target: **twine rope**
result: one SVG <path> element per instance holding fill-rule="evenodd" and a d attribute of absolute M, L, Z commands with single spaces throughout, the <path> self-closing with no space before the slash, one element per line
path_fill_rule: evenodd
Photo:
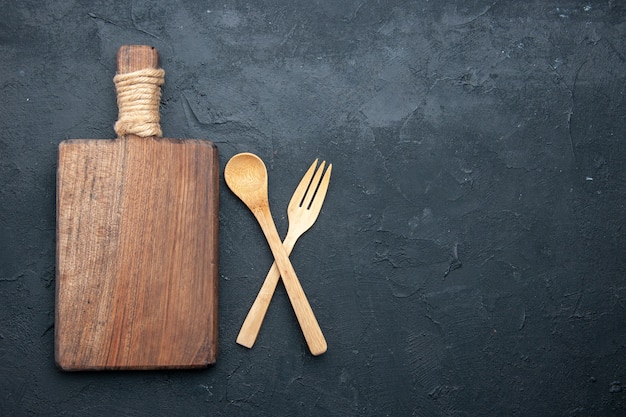
<path fill-rule="evenodd" d="M 160 125 L 159 107 L 161 95 L 161 90 L 160 86 L 164 84 L 164 69 L 146 68 L 135 72 L 114 75 L 114 82 L 116 87 L 119 112 L 117 121 L 114 128 L 119 138 L 128 134 L 133 134 L 141 137 L 162 136 Z"/>

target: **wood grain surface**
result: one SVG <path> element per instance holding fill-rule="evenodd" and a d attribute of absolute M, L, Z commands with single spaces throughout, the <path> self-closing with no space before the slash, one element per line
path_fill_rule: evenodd
<path fill-rule="evenodd" d="M 57 178 L 57 254 L 55 354 L 57 364 L 64 370 L 189 368 L 202 367 L 215 362 L 217 350 L 217 279 L 218 189 L 219 164 L 216 147 L 209 141 L 138 137 L 131 135 L 112 140 L 68 140 L 60 143 Z M 132 71 L 146 65 L 157 67 L 156 50 L 148 47 L 123 47 L 118 56 L 118 71 Z"/>

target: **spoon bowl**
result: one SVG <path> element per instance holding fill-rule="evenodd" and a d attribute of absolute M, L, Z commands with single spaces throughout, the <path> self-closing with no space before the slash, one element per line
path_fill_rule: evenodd
<path fill-rule="evenodd" d="M 265 205 L 269 205 L 267 199 L 268 192 L 267 191 L 268 177 L 266 167 L 262 160 L 257 156 L 251 153 L 241 153 L 232 157 L 225 167 L 224 174 L 225 181 L 231 190 L 236 195 L 252 210 L 256 209 Z"/>

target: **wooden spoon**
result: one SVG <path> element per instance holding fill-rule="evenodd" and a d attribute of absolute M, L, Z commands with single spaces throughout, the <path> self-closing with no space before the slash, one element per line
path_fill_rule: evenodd
<path fill-rule="evenodd" d="M 225 167 L 224 174 L 225 181 L 229 187 L 244 203 L 250 209 L 260 225 L 270 247 L 283 280 L 286 290 L 311 353 L 315 356 L 323 354 L 327 349 L 326 341 L 281 241 L 270 212 L 267 185 L 268 180 L 266 167 L 259 157 L 250 153 L 241 153 L 232 157 Z"/>

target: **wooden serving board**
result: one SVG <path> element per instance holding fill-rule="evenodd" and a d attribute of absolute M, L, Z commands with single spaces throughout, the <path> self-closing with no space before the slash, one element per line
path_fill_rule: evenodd
<path fill-rule="evenodd" d="M 55 357 L 58 366 L 67 370 L 195 368 L 215 363 L 217 350 L 218 252 L 218 187 L 219 165 L 216 146 L 208 141 L 127 135 L 116 139 L 67 140 L 60 144 L 57 179 L 57 251 Z M 131 72 L 147 67 L 159 67 L 156 49 L 146 46 L 123 46 L 118 53 L 118 73 Z"/>

